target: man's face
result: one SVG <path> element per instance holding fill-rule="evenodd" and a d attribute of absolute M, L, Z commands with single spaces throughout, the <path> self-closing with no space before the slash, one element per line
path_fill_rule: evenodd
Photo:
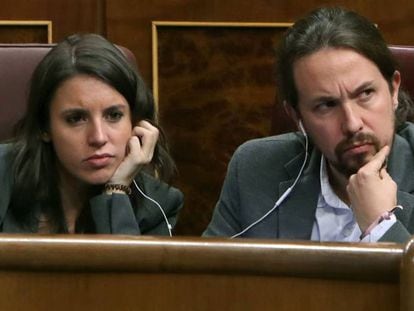
<path fill-rule="evenodd" d="M 350 49 L 326 48 L 299 59 L 294 64 L 294 76 L 296 87 L 298 91 L 298 111 L 307 132 L 315 144 L 328 160 L 329 167 L 343 175 L 348 176 L 357 172 L 359 168 L 365 164 L 385 145 L 392 145 L 395 119 L 394 112 L 398 104 L 398 90 L 400 82 L 400 77 L 398 71 L 394 75 L 392 85 L 393 92 L 375 64 L 360 54 Z"/>

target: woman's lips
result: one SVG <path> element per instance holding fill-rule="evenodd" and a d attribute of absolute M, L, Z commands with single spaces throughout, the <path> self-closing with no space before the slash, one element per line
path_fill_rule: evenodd
<path fill-rule="evenodd" d="M 91 156 L 84 160 L 87 164 L 94 168 L 101 168 L 107 166 L 112 161 L 113 157 L 112 155 L 107 154 L 104 154 L 100 155 L 95 155 Z"/>

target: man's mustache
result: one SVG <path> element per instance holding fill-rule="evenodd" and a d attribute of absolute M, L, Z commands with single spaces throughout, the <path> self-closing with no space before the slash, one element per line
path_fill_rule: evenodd
<path fill-rule="evenodd" d="M 339 143 L 338 144 L 335 149 L 335 152 L 339 159 L 343 153 L 347 151 L 347 150 L 359 145 L 370 144 L 368 145 L 373 145 L 377 153 L 380 149 L 380 143 L 377 137 L 371 134 L 361 132 L 356 134 L 349 138 L 346 138 Z"/>

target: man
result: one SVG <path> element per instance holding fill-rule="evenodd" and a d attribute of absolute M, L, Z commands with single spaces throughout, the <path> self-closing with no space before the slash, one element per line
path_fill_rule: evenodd
<path fill-rule="evenodd" d="M 386 44 L 378 30 L 373 24 L 355 13 L 338 8 L 321 8 L 294 24 L 285 36 L 278 51 L 278 82 L 281 99 L 288 113 L 298 125 L 302 133 L 292 133 L 250 141 L 239 147 L 230 162 L 225 182 L 211 222 L 204 234 L 206 236 L 232 236 L 293 239 L 309 239 L 319 241 L 357 241 L 370 242 L 383 241 L 406 242 L 414 231 L 414 139 L 414 125 L 395 119 L 400 111 L 406 111 L 410 102 L 405 94 L 399 89 L 401 78 Z M 395 133 L 396 125 L 400 130 Z"/>

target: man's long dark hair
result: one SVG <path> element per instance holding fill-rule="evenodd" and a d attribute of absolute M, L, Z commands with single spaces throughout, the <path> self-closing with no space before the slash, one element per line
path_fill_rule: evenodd
<path fill-rule="evenodd" d="M 392 91 L 392 80 L 395 72 L 398 68 L 397 64 L 380 32 L 376 26 L 364 17 L 354 12 L 338 7 L 325 7 L 313 11 L 303 18 L 297 21 L 286 33 L 277 50 L 277 79 L 280 102 L 286 102 L 296 109 L 298 102 L 298 96 L 293 73 L 293 65 L 298 59 L 311 54 L 325 48 L 347 48 L 355 51 L 373 62 L 378 68 Z M 396 114 L 396 126 L 402 124 L 413 112 L 413 106 L 412 101 L 406 92 L 399 90 L 399 104 Z"/>
<path fill-rule="evenodd" d="M 43 141 L 41 136 L 49 131 L 50 104 L 57 89 L 68 79 L 76 75 L 83 74 L 90 75 L 101 80 L 114 88 L 126 98 L 130 108 L 132 125 L 141 120 L 147 120 L 160 129 L 160 137 L 156 147 L 153 159 L 147 171 L 154 172 L 160 179 L 168 181 L 175 171 L 174 163 L 169 155 L 164 134 L 157 124 L 155 107 L 152 95 L 145 84 L 134 65 L 129 61 L 119 47 L 114 45 L 101 36 L 94 34 L 76 34 L 70 36 L 54 47 L 49 52 L 35 69 L 31 81 L 27 111 L 24 117 L 16 126 L 11 156 L 14 183 L 9 209 L 18 223 L 29 226 L 34 213 L 33 208 L 35 204 L 40 204 L 42 211 L 42 215 L 58 228 L 64 226 L 63 212 L 60 205 L 60 195 L 58 191 L 59 180 L 56 170 L 56 156 L 52 144 Z"/>

